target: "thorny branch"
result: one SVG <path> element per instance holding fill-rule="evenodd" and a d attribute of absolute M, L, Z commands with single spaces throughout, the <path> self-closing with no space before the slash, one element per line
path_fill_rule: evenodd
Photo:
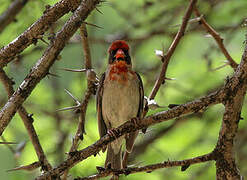
<path fill-rule="evenodd" d="M 34 147 L 38 158 L 43 170 L 46 171 L 51 169 L 52 168 L 45 155 L 39 140 L 38 137 L 38 136 L 32 123 L 33 123 L 34 119 L 33 120 L 32 114 L 28 114 L 27 110 L 22 106 L 19 107 L 18 112 L 25 126 L 32 143 Z M 4 86 L 9 98 L 11 97 L 14 92 L 13 86 L 14 82 L 8 77 L 4 71 L 5 70 L 0 69 L 0 80 Z"/>
<path fill-rule="evenodd" d="M 165 83 L 166 72 L 168 67 L 169 62 L 178 44 L 183 36 L 186 29 L 187 24 L 192 13 L 194 7 L 197 1 L 198 0 L 191 0 L 189 5 L 183 18 L 183 21 L 178 32 L 175 37 L 167 52 L 164 56 L 162 68 L 158 78 L 156 81 L 154 86 L 149 96 L 149 99 L 154 99 L 161 85 Z M 148 110 L 147 105 L 144 110 L 144 117 Z"/>
<path fill-rule="evenodd" d="M 213 38 L 214 38 L 222 52 L 228 61 L 230 66 L 231 66 L 235 71 L 238 65 L 233 59 L 230 55 L 228 51 L 226 49 L 223 43 L 223 38 L 220 37 L 219 33 L 218 33 L 208 24 L 203 16 L 202 17 L 198 9 L 195 6 L 194 11 L 197 17 L 201 17 L 200 23 L 201 22 L 203 26 Z"/>
<path fill-rule="evenodd" d="M 32 91 L 40 81 L 42 79 L 48 74 L 49 69 L 54 63 L 57 57 L 64 47 L 66 43 L 69 39 L 76 31 L 82 23 L 90 13 L 101 0 L 94 0 L 93 2 L 88 0 L 81 1 L 81 3 L 77 10 L 76 10 L 68 21 L 56 35 L 54 40 L 46 50 L 43 55 L 32 69 L 25 79 L 16 91 L 10 98 L 3 108 L 1 109 L 0 114 L 0 136 L 7 126 L 17 110 L 20 106 L 26 99 L 30 95 Z"/>
<path fill-rule="evenodd" d="M 77 150 L 79 143 L 80 140 L 83 140 L 83 135 L 85 132 L 85 120 L 88 103 L 96 88 L 95 82 L 89 77 L 95 72 L 91 70 L 92 68 L 91 58 L 90 49 L 88 41 L 88 35 L 86 25 L 87 24 L 83 23 L 80 28 L 80 33 L 82 41 L 82 45 L 84 54 L 85 67 L 87 75 L 87 84 L 88 86 L 83 100 L 81 103 L 79 120 L 77 130 L 75 135 L 73 139 L 72 145 L 69 152 L 69 157 L 67 158 L 70 158 L 70 154 Z M 63 180 L 66 180 L 68 172 L 66 170 L 63 176 Z"/>
<path fill-rule="evenodd" d="M 182 171 L 186 170 L 189 166 L 193 164 L 205 162 L 215 160 L 214 153 L 208 153 L 210 154 L 205 154 L 205 155 L 179 161 L 165 161 L 161 163 L 153 164 L 145 166 L 139 167 L 127 168 L 119 170 L 108 169 L 104 169 L 97 174 L 88 177 L 80 178 L 76 178 L 73 180 L 94 180 L 112 175 L 112 174 L 116 174 L 118 175 L 123 174 L 126 176 L 130 174 L 142 172 L 150 173 L 155 170 L 163 168 L 167 168 L 171 167 L 180 166 Z"/>

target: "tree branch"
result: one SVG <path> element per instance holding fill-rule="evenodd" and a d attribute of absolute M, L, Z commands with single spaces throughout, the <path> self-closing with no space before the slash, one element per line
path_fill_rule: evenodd
<path fill-rule="evenodd" d="M 96 87 L 94 82 L 92 81 L 88 78 L 87 83 L 88 86 L 82 102 L 81 103 L 80 113 L 79 120 L 76 133 L 73 139 L 72 145 L 70 149 L 69 154 L 77 150 L 78 146 L 80 140 L 83 140 L 83 135 L 85 132 L 85 120 L 86 112 L 89 100 L 90 100 L 91 96 L 94 92 Z M 92 73 L 91 70 L 92 66 L 91 59 L 90 49 L 88 41 L 88 35 L 85 23 L 83 23 L 80 28 L 80 33 L 82 41 L 82 45 L 85 58 L 84 57 L 85 64 L 85 68 L 87 72 L 87 74 Z M 66 180 L 67 178 L 68 170 L 66 170 L 63 176 L 63 180 Z M 70 154 L 68 158 L 72 157 L 70 156 Z"/>
<path fill-rule="evenodd" d="M 161 85 L 165 83 L 165 79 L 168 66 L 170 60 L 178 44 L 183 36 L 194 7 L 197 1 L 198 0 L 190 0 L 190 3 L 183 18 L 182 24 L 181 24 L 180 28 L 175 37 L 166 54 L 163 58 L 163 63 L 161 71 L 157 80 L 156 81 L 154 86 L 149 96 L 149 99 L 154 99 Z M 143 114 L 144 117 L 148 111 L 148 107 L 146 103 Z"/>
<path fill-rule="evenodd" d="M 33 123 L 34 119 L 33 120 L 32 115 L 27 113 L 26 109 L 22 106 L 20 106 L 19 110 L 18 108 L 18 113 L 20 116 L 23 122 L 28 133 L 30 139 L 33 145 L 37 156 L 41 165 L 42 169 L 42 170 L 47 171 L 51 169 L 52 167 L 48 161 L 40 143 L 40 142 L 34 127 L 32 123 Z M 10 98 L 14 92 L 13 86 L 13 82 L 6 74 L 1 68 L 0 70 L 0 79 L 5 88 L 6 92 L 8 93 L 8 97 Z"/>
<path fill-rule="evenodd" d="M 99 173 L 88 177 L 80 178 L 76 178 L 73 180 L 95 180 L 101 178 L 106 177 L 113 174 L 119 175 L 122 174 L 127 175 L 142 172 L 150 173 L 155 170 L 163 168 L 175 167 L 176 166 L 181 166 L 183 171 L 183 167 L 187 169 L 190 165 L 204 162 L 211 161 L 215 159 L 214 153 L 211 153 L 207 154 L 189 159 L 187 159 L 179 161 L 165 161 L 162 163 L 147 165 L 147 166 L 128 168 L 122 169 L 120 170 L 106 169 Z"/>
<path fill-rule="evenodd" d="M 225 112 L 223 118 L 221 127 L 217 144 L 215 150 L 217 152 L 216 167 L 216 174 L 217 180 L 234 179 L 242 179 L 239 171 L 236 165 L 234 153 L 234 140 L 238 129 L 238 125 L 241 118 L 241 112 L 244 98 L 246 93 L 247 87 L 247 45 L 246 43 L 244 53 L 240 64 L 236 70 L 236 75 L 231 78 L 230 82 L 226 88 L 226 94 L 227 94 L 226 98 L 223 102 L 225 106 Z"/>
<path fill-rule="evenodd" d="M 203 16 L 202 17 L 198 9 L 195 6 L 194 10 L 195 14 L 197 17 L 201 17 L 201 20 L 200 21 L 205 29 L 208 31 L 215 40 L 219 47 L 222 52 L 228 61 L 231 67 L 232 67 L 235 71 L 238 65 L 233 59 L 230 55 L 226 48 L 225 47 L 223 43 L 223 38 L 220 37 L 219 33 L 218 33 L 208 24 Z"/>
<path fill-rule="evenodd" d="M 96 0 L 92 1 L 88 0 L 83 0 L 78 8 L 67 22 L 63 27 L 57 34 L 54 40 L 51 44 L 46 50 L 43 55 L 32 69 L 30 73 L 26 77 L 25 79 L 16 91 L 1 110 L 0 113 L 0 136 L 7 126 L 17 110 L 30 94 L 35 87 L 40 81 L 42 79 L 46 76 L 50 68 L 53 64 L 69 39 L 76 31 L 82 23 L 90 13 L 101 0 Z"/>

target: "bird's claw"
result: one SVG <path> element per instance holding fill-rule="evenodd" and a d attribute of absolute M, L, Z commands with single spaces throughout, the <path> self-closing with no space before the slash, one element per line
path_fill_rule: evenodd
<path fill-rule="evenodd" d="M 132 119 L 131 117 L 131 122 L 136 126 L 134 127 L 138 127 L 138 123 L 139 119 L 140 118 L 134 117 Z"/>
<path fill-rule="evenodd" d="M 114 129 L 109 129 L 107 132 L 107 134 L 111 137 L 115 137 L 113 138 L 117 139 L 116 132 L 116 130 Z"/>

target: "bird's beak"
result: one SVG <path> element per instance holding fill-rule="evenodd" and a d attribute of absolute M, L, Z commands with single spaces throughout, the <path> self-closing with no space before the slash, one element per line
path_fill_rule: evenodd
<path fill-rule="evenodd" d="M 125 56 L 125 55 L 122 49 L 118 49 L 115 55 L 117 61 L 118 60 L 124 60 Z"/>

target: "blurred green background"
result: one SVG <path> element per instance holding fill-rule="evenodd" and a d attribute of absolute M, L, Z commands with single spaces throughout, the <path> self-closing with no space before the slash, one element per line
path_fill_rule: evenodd
<path fill-rule="evenodd" d="M 179 0 L 132 0 L 118 1 L 108 0 L 98 7 L 102 14 L 95 10 L 86 21 L 102 27 L 103 29 L 88 26 L 88 32 L 92 56 L 92 65 L 99 76 L 106 69 L 107 59 L 107 49 L 111 41 L 118 39 L 124 39 L 128 41 L 131 47 L 131 52 L 134 69 L 141 74 L 144 84 L 145 95 L 148 96 L 160 71 L 162 63 L 155 54 L 155 50 L 167 50 L 177 32 L 189 1 Z M 80 100 L 84 97 L 87 84 L 85 74 L 62 71 L 61 68 L 73 68 L 78 69 L 84 67 L 83 54 L 78 31 L 61 53 L 61 59 L 55 63 L 50 72 L 58 75 L 59 77 L 48 76 L 41 81 L 24 104 L 29 113 L 33 114 L 34 124 L 45 153 L 54 167 L 65 160 L 70 147 L 72 139 L 77 129 L 78 115 L 73 111 L 56 112 L 57 109 L 75 105 L 72 99 L 63 90 L 67 89 Z M 159 105 L 164 106 L 171 104 L 181 104 L 197 98 L 215 90 L 223 84 L 227 76 L 231 76 L 233 72 L 232 68 L 228 66 L 216 71 L 214 69 L 224 64 L 225 58 L 217 46 L 213 38 L 207 36 L 207 33 L 198 22 L 188 24 L 185 35 L 181 41 L 172 57 L 168 68 L 167 77 L 177 79 L 173 81 L 168 81 L 162 86 L 155 99 Z M 216 105 L 207 109 L 202 113 L 195 114 L 176 120 L 172 120 L 150 127 L 146 134 L 140 134 L 136 142 L 136 148 L 130 164 L 139 165 L 144 165 L 161 162 L 165 160 L 179 160 L 190 158 L 210 152 L 216 144 L 224 110 L 223 105 Z M 204 16 L 209 24 L 217 30 L 223 39 L 227 49 L 235 61 L 239 63 L 242 55 L 246 30 L 241 26 L 246 15 L 247 0 L 200 0 L 197 4 L 200 11 Z M 20 143 L 11 147 L 0 145 L 0 180 L 21 180 L 32 179 L 41 173 L 37 170 L 30 172 L 21 171 L 13 172 L 5 172 L 17 166 L 29 164 L 37 160 L 35 152 L 20 118 L 17 113 L 7 128 L 3 135 L 6 140 Z M 215 179 L 215 162 L 208 162 L 190 166 L 185 172 L 181 172 L 179 167 L 158 170 L 151 173 L 139 173 L 127 176 L 122 176 L 121 179 L 148 179 L 157 180 L 161 179 L 174 180 L 204 180 Z M 53 5 L 56 1 L 49 0 L 29 1 L 16 18 L 15 22 L 11 23 L 0 35 L 0 44 L 2 48 L 16 38 L 42 15 L 46 4 Z M 5 69 L 8 75 L 16 81 L 15 88 L 19 86 L 31 68 L 42 55 L 47 46 L 44 42 L 38 41 L 37 45 L 32 45 L 23 52 L 11 63 Z M 247 178 L 247 146 L 246 99 L 241 116 L 245 119 L 240 124 L 238 135 L 235 142 L 237 163 L 242 175 Z M 86 134 L 78 149 L 84 148 L 99 139 L 95 106 L 95 96 L 90 101 L 86 116 Z M 101 153 L 95 157 L 91 157 L 72 168 L 69 179 L 79 176 L 83 177 L 96 173 L 96 166 L 103 166 L 105 154 Z M 57 33 L 71 14 L 67 14 L 53 26 Z M 7 99 L 7 95 L 0 83 L 0 107 L 3 107 Z M 12 1 L 8 0 L 1 0 L 0 13 L 4 12 Z M 155 110 L 150 110 L 149 115 L 167 109 L 162 108 Z M 43 37 L 48 43 L 49 31 Z M 24 148 L 18 148 L 25 143 Z"/>

